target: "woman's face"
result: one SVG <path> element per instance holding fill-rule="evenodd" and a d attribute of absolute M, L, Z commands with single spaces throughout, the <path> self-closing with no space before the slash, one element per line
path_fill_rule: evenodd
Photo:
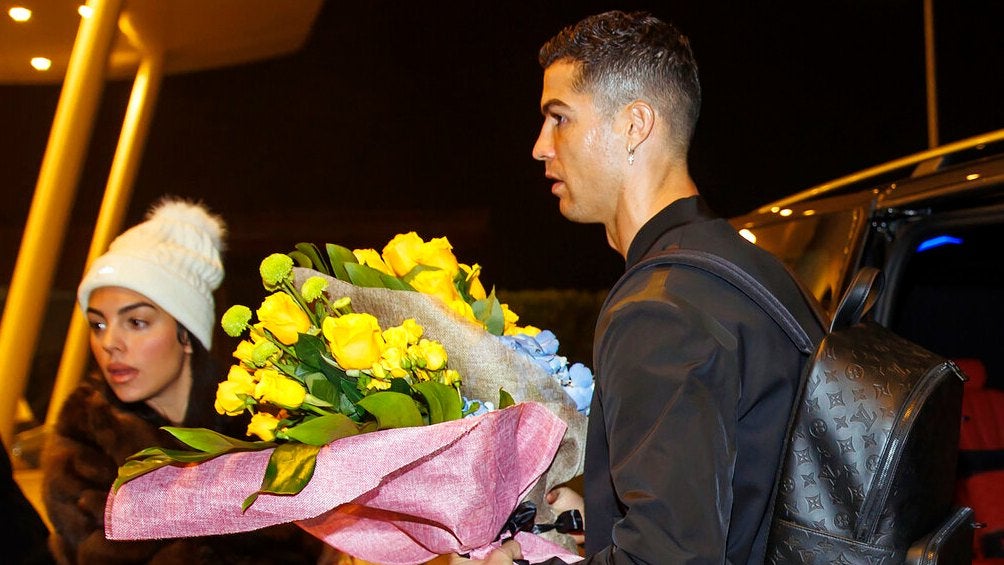
<path fill-rule="evenodd" d="M 180 423 L 184 416 L 192 383 L 190 338 L 181 343 L 178 338 L 178 325 L 175 319 L 143 295 L 121 287 L 102 287 L 92 291 L 87 312 L 88 322 L 91 328 L 90 341 L 92 351 L 106 381 L 118 398 L 124 402 L 145 402 L 175 424 Z"/>

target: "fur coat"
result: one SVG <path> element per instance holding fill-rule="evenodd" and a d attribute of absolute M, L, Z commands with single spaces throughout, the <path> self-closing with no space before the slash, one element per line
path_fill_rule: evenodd
<path fill-rule="evenodd" d="M 50 546 L 59 563 L 92 563 L 111 564 L 144 563 L 162 564 L 179 563 L 193 564 L 210 563 L 253 564 L 262 563 L 315 563 L 324 544 L 292 524 L 272 527 L 252 532 L 222 536 L 162 540 L 120 541 L 107 540 L 104 535 L 104 511 L 106 499 L 119 467 L 131 455 L 149 446 L 181 447 L 173 437 L 158 428 L 168 422 L 140 416 L 136 406 L 125 405 L 118 401 L 100 378 L 86 379 L 64 404 L 56 428 L 50 432 L 43 460 L 44 477 L 43 496 L 54 531 L 50 539 Z M 219 429 L 224 433 L 236 436 L 231 430 Z"/>

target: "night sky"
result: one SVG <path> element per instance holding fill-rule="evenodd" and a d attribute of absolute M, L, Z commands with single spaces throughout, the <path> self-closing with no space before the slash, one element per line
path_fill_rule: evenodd
<path fill-rule="evenodd" d="M 529 157 L 541 120 L 538 108 L 541 73 L 535 56 L 542 41 L 585 15 L 613 8 L 649 10 L 676 23 L 691 39 L 701 71 L 705 102 L 691 154 L 691 173 L 716 211 L 729 217 L 812 185 L 926 148 L 922 2 L 918 0 L 796 2 L 663 1 L 659 2 L 389 2 L 327 3 L 304 50 L 284 59 L 166 78 L 129 213 L 130 226 L 161 193 L 199 198 L 225 217 L 231 228 L 227 283 L 236 297 L 243 282 L 257 285 L 256 262 L 269 252 L 288 250 L 297 241 L 336 242 L 351 247 L 379 247 L 395 233 L 417 229 L 422 237 L 449 236 L 461 261 L 482 263 L 485 280 L 502 288 L 603 288 L 615 281 L 624 263 L 607 245 L 601 226 L 572 225 L 561 217 L 540 165 Z M 936 2 L 941 141 L 948 142 L 1004 127 L 1004 87 L 1001 80 L 1003 3 L 996 0 Z M 0 210 L 0 286 L 9 279 L 58 97 L 59 86 L 0 86 L 0 122 L 3 128 L 0 176 L 5 205 Z M 75 243 L 62 254 L 56 290 L 76 288 L 131 84 L 108 84 L 67 236 Z"/>

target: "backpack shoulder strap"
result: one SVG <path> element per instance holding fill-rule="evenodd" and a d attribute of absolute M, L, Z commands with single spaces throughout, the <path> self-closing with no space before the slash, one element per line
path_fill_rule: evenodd
<path fill-rule="evenodd" d="M 675 264 L 680 264 L 699 269 L 714 275 L 727 282 L 746 295 L 774 320 L 798 349 L 806 355 L 811 354 L 815 346 L 808 333 L 789 310 L 761 283 L 744 270 L 730 261 L 713 253 L 692 249 L 672 248 L 647 257 L 629 269 L 630 273 L 654 267 Z M 623 276 L 610 291 L 611 296 L 616 292 L 627 277 Z"/>

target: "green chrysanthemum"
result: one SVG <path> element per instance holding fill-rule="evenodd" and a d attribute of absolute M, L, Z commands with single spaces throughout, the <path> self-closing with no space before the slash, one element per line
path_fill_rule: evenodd
<path fill-rule="evenodd" d="M 275 355 L 281 350 L 271 341 L 265 340 L 256 344 L 252 353 L 252 363 L 257 367 L 262 367 Z"/>
<path fill-rule="evenodd" d="M 231 337 L 239 337 L 247 328 L 252 315 L 251 311 L 248 307 L 240 305 L 234 305 L 227 310 L 222 317 L 221 322 L 222 327 L 227 335 Z"/>
<path fill-rule="evenodd" d="M 292 258 L 284 254 L 274 253 L 265 258 L 260 265 L 260 272 L 263 283 L 268 290 L 273 290 L 278 287 L 281 283 L 289 279 L 292 274 L 293 262 Z"/>
<path fill-rule="evenodd" d="M 306 301 L 311 302 L 318 299 L 322 296 L 323 292 L 327 290 L 328 286 L 328 281 L 322 277 L 316 276 L 312 276 L 305 281 L 301 289 L 301 294 Z"/>
<path fill-rule="evenodd" d="M 347 295 L 336 300 L 332 305 L 335 310 L 339 310 L 344 309 L 349 307 L 351 302 L 350 298 Z"/>

